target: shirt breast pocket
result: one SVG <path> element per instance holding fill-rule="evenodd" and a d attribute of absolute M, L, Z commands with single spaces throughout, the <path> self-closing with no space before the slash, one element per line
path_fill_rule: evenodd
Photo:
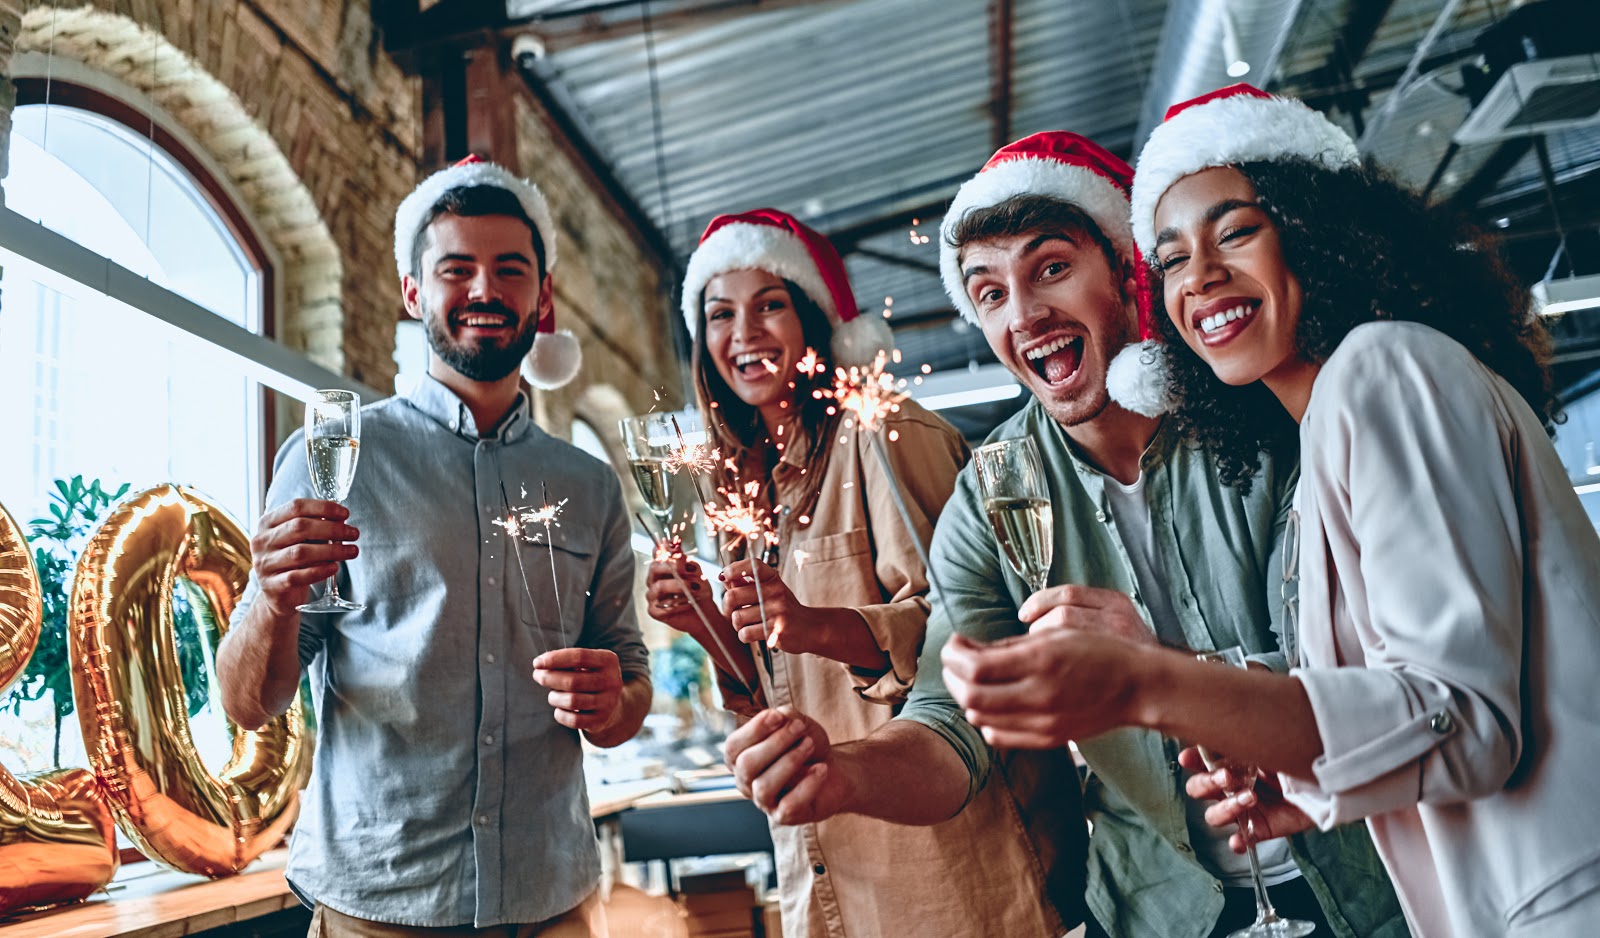
<path fill-rule="evenodd" d="M 793 554 L 797 582 L 790 584 L 791 589 L 803 604 L 815 606 L 855 606 L 881 602 L 881 592 L 871 558 L 871 542 L 867 530 L 863 527 L 811 539 L 795 547 Z"/>
<path fill-rule="evenodd" d="M 512 574 L 520 578 L 517 582 L 522 625 L 527 629 L 540 631 L 546 638 L 548 647 L 566 647 L 576 643 L 586 620 L 590 588 L 594 577 L 598 546 L 594 531 L 575 527 L 571 529 L 552 527 L 547 533 L 535 527 L 519 545 L 520 561 Z"/>

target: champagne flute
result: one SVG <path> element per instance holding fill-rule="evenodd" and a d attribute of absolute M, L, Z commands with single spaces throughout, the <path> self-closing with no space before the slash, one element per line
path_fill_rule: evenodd
<path fill-rule="evenodd" d="M 1263 880 L 1256 846 L 1250 835 L 1254 824 L 1247 815 L 1239 821 L 1239 829 L 1247 844 L 1247 853 L 1257 905 L 1257 918 L 1253 924 L 1232 933 L 1228 938 L 1295 938 L 1309 934 L 1315 930 L 1314 922 L 1281 918 L 1272 905 Z M 1242 669 L 1248 666 L 1244 653 L 1238 646 L 1225 649 L 1196 653 L 1196 659 Z M 1222 763 L 1204 745 L 1197 748 L 1208 771 L 1215 771 Z M 1236 777 L 1243 776 L 1248 780 L 1245 787 L 1253 787 L 1257 772 L 1254 767 L 1230 767 L 1230 773 Z M 1230 797 L 1236 795 L 1238 791 L 1226 792 Z"/>
<path fill-rule="evenodd" d="M 677 447 L 677 434 L 671 423 L 669 414 L 653 413 L 624 418 L 618 423 L 635 483 L 646 505 L 657 520 L 662 531 L 669 532 L 672 510 L 671 481 L 672 475 L 667 467 L 666 458 Z"/>
<path fill-rule="evenodd" d="M 1053 557 L 1053 510 L 1039 452 L 1033 439 L 1026 437 L 986 444 L 973 453 L 987 516 L 1002 550 L 1013 570 L 1037 593 L 1047 585 Z"/>
<path fill-rule="evenodd" d="M 360 400 L 358 394 L 342 390 L 318 390 L 305 407 L 305 443 L 312 485 L 318 497 L 327 501 L 341 502 L 346 498 L 352 485 L 359 454 L 360 424 Z M 364 610 L 366 605 L 341 598 L 338 592 L 336 573 L 329 578 L 322 598 L 296 607 L 301 612 L 321 613 Z"/>

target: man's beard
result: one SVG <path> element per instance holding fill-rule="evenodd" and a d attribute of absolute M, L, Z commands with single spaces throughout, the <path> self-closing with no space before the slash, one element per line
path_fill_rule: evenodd
<path fill-rule="evenodd" d="M 468 379 L 480 382 L 493 382 L 501 380 L 517 370 L 522 360 L 532 348 L 536 339 L 539 319 L 536 313 L 526 318 L 520 330 L 507 346 L 501 347 L 491 339 L 473 343 L 458 342 L 449 334 L 448 321 L 453 314 L 435 314 L 424 305 L 424 322 L 429 347 L 438 358 Z M 461 314 L 480 313 L 505 315 L 515 319 L 515 313 L 499 302 L 472 303 L 460 310 Z"/>

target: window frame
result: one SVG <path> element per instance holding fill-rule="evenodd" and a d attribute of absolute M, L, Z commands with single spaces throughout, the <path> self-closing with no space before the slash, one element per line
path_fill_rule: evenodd
<path fill-rule="evenodd" d="M 136 135 L 149 139 L 180 167 L 224 225 L 256 275 L 257 305 L 260 312 L 259 334 L 270 339 L 276 339 L 276 286 L 274 261 L 243 210 L 222 183 L 185 142 L 164 127 L 159 118 L 110 93 L 94 87 L 58 77 L 17 76 L 11 80 L 17 91 L 13 109 L 25 106 L 64 106 L 86 111 L 115 122 Z M 257 467 L 263 487 L 270 481 L 275 453 L 276 404 L 270 389 L 258 383 L 256 404 L 261 418 L 259 448 L 261 463 Z"/>

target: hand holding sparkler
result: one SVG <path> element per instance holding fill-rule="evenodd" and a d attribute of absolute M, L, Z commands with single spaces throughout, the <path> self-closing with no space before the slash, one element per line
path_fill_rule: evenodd
<path fill-rule="evenodd" d="M 752 644 L 769 637 L 771 649 L 794 654 L 813 654 L 839 661 L 865 671 L 883 673 L 891 667 L 889 656 L 879 645 L 860 612 L 848 607 L 810 607 L 799 601 L 775 569 L 760 560 L 748 559 L 731 563 L 720 576 L 727 587 L 723 600 L 724 610 L 742 641 Z M 763 635 L 763 627 L 769 629 L 769 635 Z"/>
<path fill-rule="evenodd" d="M 572 729 L 594 733 L 605 730 L 616 717 L 622 697 L 623 681 L 619 659 L 615 652 L 605 649 L 574 647 L 545 652 L 533 661 L 533 676 L 535 681 L 549 690 L 548 701 L 554 709 L 556 722 Z"/>
<path fill-rule="evenodd" d="M 770 514 L 756 502 L 762 487 L 758 481 L 749 481 L 741 488 L 719 490 L 728 503 L 722 506 L 708 504 L 704 506 L 705 518 L 711 528 L 732 535 L 732 544 L 742 540 L 746 542 L 748 558 L 763 558 L 769 545 L 776 545 L 777 537 L 772 525 Z M 758 643 L 769 678 L 774 673 L 770 647 L 765 640 L 770 634 L 766 623 L 765 605 L 762 599 L 760 578 L 752 578 L 762 622 L 762 640 Z"/>
<path fill-rule="evenodd" d="M 657 537 L 655 553 L 647 575 L 647 606 L 653 618 L 693 637 L 709 650 L 707 636 L 721 653 L 712 655 L 712 659 L 739 682 L 749 696 L 754 697 L 758 677 L 741 666 L 748 658 L 731 649 L 722 635 L 723 628 L 732 628 L 722 617 L 712 601 L 710 588 L 701 575 L 699 566 L 683 555 L 680 541 Z M 693 611 L 705 633 L 698 634 L 691 619 L 686 614 Z M 705 609 L 708 604 L 719 621 L 715 623 Z M 647 533 L 652 531 L 636 513 L 636 518 Z"/>

